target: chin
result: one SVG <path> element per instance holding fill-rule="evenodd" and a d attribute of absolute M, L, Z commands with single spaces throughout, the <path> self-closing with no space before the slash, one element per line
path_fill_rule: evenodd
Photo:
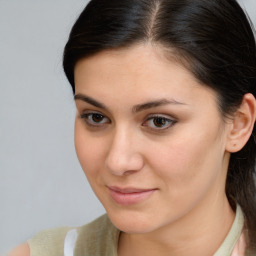
<path fill-rule="evenodd" d="M 107 211 L 107 213 L 111 221 L 115 227 L 121 231 L 126 233 L 139 234 L 148 233 L 159 228 L 156 222 L 156 221 L 157 220 L 153 221 L 152 216 L 149 216 L 140 212 L 129 211 L 129 210 L 121 212 L 112 210 L 114 211 Z"/>

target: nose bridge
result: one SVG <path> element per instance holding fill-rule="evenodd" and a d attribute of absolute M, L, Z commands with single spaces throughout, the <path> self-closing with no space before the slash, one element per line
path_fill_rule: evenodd
<path fill-rule="evenodd" d="M 134 172 L 140 170 L 143 165 L 143 161 L 142 156 L 138 149 L 137 138 L 137 133 L 125 125 L 117 127 L 113 132 L 112 139 L 108 152 L 106 160 L 106 165 L 109 171 L 116 175 L 120 176 L 126 173 Z"/>

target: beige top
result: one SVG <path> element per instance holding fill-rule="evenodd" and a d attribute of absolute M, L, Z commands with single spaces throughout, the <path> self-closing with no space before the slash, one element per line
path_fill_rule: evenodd
<path fill-rule="evenodd" d="M 111 223 L 107 215 L 103 215 L 94 221 L 86 225 L 76 228 L 64 227 L 43 231 L 39 233 L 33 238 L 28 241 L 30 248 L 31 256 L 105 256 L 117 256 L 117 248 L 120 231 Z M 244 256 L 245 243 L 243 241 L 242 231 L 244 223 L 244 218 L 240 207 L 238 205 L 236 212 L 236 216 L 233 224 L 226 238 L 218 250 L 213 256 Z"/>

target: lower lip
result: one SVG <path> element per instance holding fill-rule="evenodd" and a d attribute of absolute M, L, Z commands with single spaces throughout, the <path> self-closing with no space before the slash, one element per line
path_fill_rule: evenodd
<path fill-rule="evenodd" d="M 110 193 L 110 195 L 114 201 L 118 204 L 123 205 L 131 205 L 139 203 L 145 200 L 151 196 L 156 190 L 152 190 L 139 192 L 131 193 L 123 193 L 109 189 Z"/>

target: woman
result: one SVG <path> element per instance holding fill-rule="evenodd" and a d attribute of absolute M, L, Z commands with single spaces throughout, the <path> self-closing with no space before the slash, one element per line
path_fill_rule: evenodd
<path fill-rule="evenodd" d="M 74 25 L 65 48 L 63 64 L 66 75 L 73 89 L 77 110 L 75 125 L 75 142 L 77 154 L 82 167 L 95 193 L 108 213 L 91 223 L 79 228 L 61 228 L 42 232 L 14 251 L 10 255 L 67 255 L 134 255 L 170 255 L 175 256 L 192 255 L 256 255 L 256 190 L 254 181 L 255 169 L 255 155 L 254 126 L 256 115 L 255 89 L 256 85 L 256 51 L 254 34 L 245 14 L 235 0 L 91 0 Z"/>

